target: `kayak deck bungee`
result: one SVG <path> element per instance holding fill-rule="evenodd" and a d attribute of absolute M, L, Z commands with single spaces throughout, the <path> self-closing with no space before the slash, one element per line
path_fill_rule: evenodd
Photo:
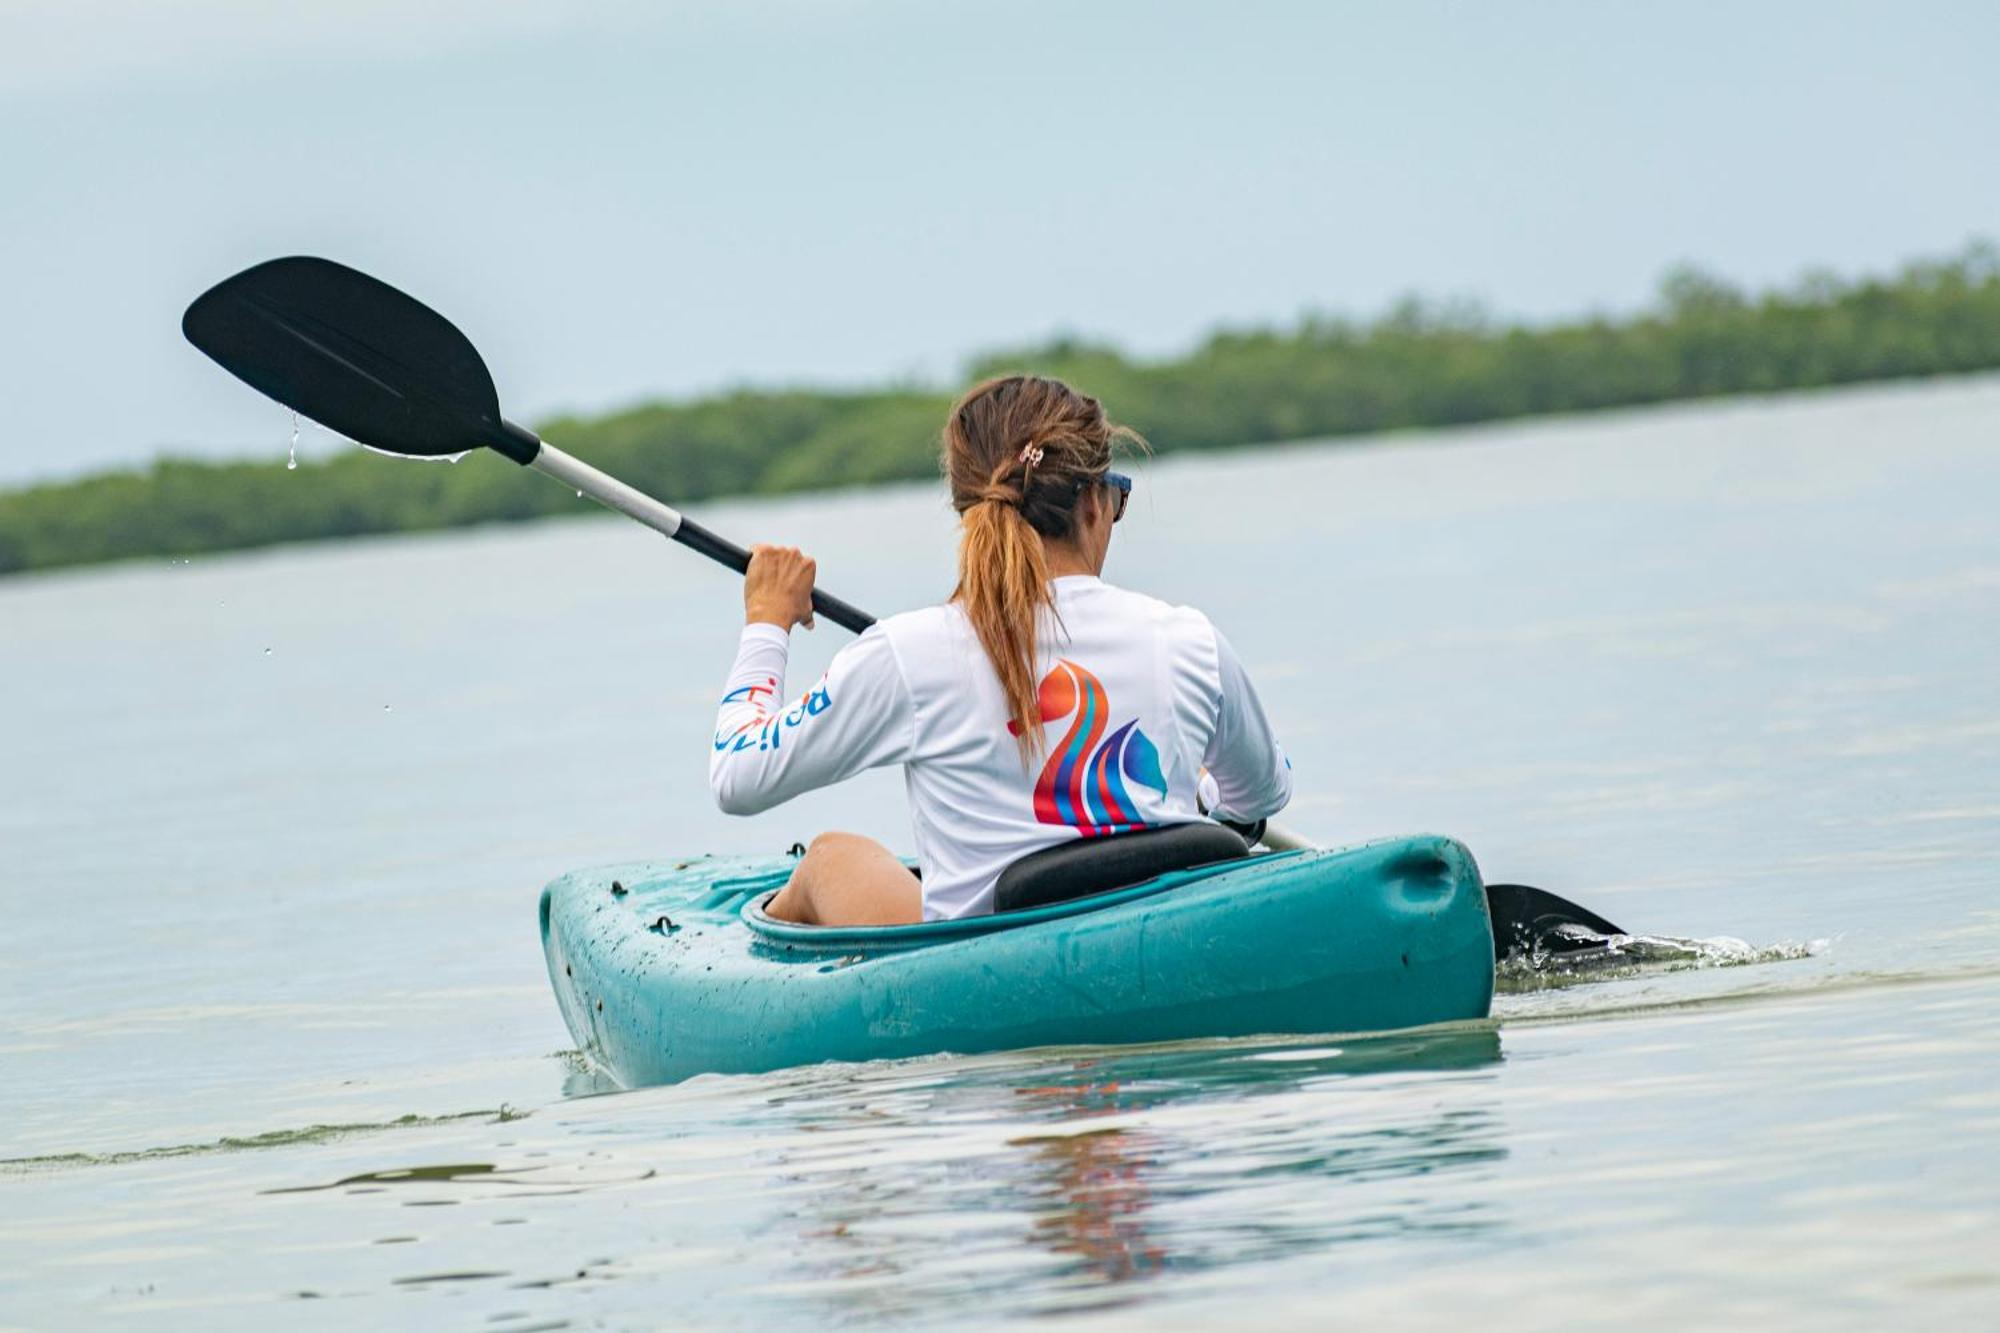
<path fill-rule="evenodd" d="M 1139 884 L 1062 903 L 977 918 L 888 927 L 828 928 L 776 921 L 761 909 L 793 870 L 793 857 L 711 857 L 628 864 L 574 872 L 550 883 L 540 897 L 541 932 L 553 986 L 568 1027 L 584 1052 L 627 1087 L 672 1082 L 703 1073 L 754 1073 L 806 1064 L 1075 1044 L 1113 1044 L 1230 1036 L 1374 1031 L 1484 1017 L 1494 989 L 1493 938 L 1481 877 L 1468 850 L 1450 838 L 1423 834 L 1339 850 L 1277 853 L 1173 872 Z"/>

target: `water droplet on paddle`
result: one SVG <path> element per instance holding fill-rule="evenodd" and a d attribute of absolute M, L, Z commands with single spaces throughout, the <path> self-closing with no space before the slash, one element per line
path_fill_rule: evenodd
<path fill-rule="evenodd" d="M 386 713 L 392 712 L 392 706 L 386 703 L 382 706 L 382 710 Z"/>
<path fill-rule="evenodd" d="M 295 410 L 292 414 L 292 425 L 287 470 L 296 470 L 298 465 L 296 451 L 300 433 L 300 423 L 298 414 Z"/>
<path fill-rule="evenodd" d="M 580 499 L 583 498 L 583 492 L 580 490 L 576 490 L 576 497 Z"/>
<path fill-rule="evenodd" d="M 267 657 L 273 656 L 273 650 L 270 646 L 263 649 L 263 655 Z"/>

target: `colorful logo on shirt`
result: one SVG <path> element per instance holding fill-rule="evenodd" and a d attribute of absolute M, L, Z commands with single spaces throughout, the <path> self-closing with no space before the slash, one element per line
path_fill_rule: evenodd
<path fill-rule="evenodd" d="M 768 714 L 765 710 L 766 701 L 776 693 L 777 679 L 766 677 L 766 683 L 744 686 L 725 695 L 722 704 L 749 703 L 757 711 L 731 731 L 717 733 L 713 748 L 733 754 L 750 749 L 763 750 L 779 748 L 782 733 L 823 712 L 832 704 L 824 678 L 791 708 L 781 714 Z"/>
<path fill-rule="evenodd" d="M 1076 827 L 1085 837 L 1104 836 L 1145 826 L 1137 805 L 1129 793 L 1127 781 L 1166 796 L 1167 788 L 1157 747 L 1139 728 L 1135 717 L 1104 736 L 1109 723 L 1109 700 L 1103 685 L 1089 670 L 1063 659 L 1041 681 L 1037 690 L 1040 719 L 1045 724 L 1071 718 L 1070 725 L 1054 747 L 1034 786 L 1034 807 L 1038 822 Z M 1008 723 L 1009 733 L 1020 734 L 1017 723 Z"/>

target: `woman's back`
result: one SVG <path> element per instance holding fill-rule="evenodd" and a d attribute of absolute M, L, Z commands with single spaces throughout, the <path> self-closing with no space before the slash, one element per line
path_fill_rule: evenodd
<path fill-rule="evenodd" d="M 723 809 L 748 813 L 878 764 L 902 763 L 905 770 L 926 918 L 957 917 L 991 912 L 994 882 L 1012 860 L 1058 842 L 1198 819 L 1197 784 L 1204 766 L 1216 777 L 1221 810 L 1254 818 L 1281 808 L 1290 792 L 1289 770 L 1234 653 L 1202 614 L 1078 575 L 1053 579 L 1054 615 L 1045 617 L 1038 658 L 1042 745 L 1024 755 L 1001 685 L 963 609 L 954 602 L 885 619 L 837 657 L 823 680 L 788 710 L 767 708 L 783 679 L 783 645 L 775 636 L 746 634 L 747 662 L 740 658 L 720 718 L 710 777 Z"/>

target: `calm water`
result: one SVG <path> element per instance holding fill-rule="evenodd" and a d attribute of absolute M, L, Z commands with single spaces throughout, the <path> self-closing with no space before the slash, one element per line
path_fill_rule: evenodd
<path fill-rule="evenodd" d="M 1328 842 L 1427 828 L 1466 839 L 1490 877 L 1546 884 L 1639 931 L 1745 940 L 1764 962 L 1643 970 L 1572 985 L 1516 979 L 1489 1025 L 1406 1036 L 1077 1050 L 804 1070 L 610 1095 L 576 1059 L 547 989 L 533 918 L 539 884 L 574 865 L 687 851 L 775 849 L 830 825 L 906 843 L 899 780 L 886 773 L 747 822 L 714 815 L 703 782 L 711 702 L 735 635 L 736 587 L 719 570 L 609 518 L 68 574 L 0 583 L 0 1159 L 0 1326 L 481 1329 L 957 1321 L 1071 1313 L 1126 1327 L 1242 1323 L 1668 1328 L 1703 1325 L 1994 1327 L 2000 1310 L 2000 382 L 1987 379 L 1171 461 L 1148 468 L 1113 555 L 1113 579 L 1208 608 L 1245 653 L 1295 756 L 1301 794 L 1289 821 Z M 834 591 L 879 612 L 934 600 L 949 584 L 950 516 L 925 487 L 703 509 L 725 533 L 806 544 Z M 828 627 L 799 656 L 801 678 L 842 642 Z"/>

